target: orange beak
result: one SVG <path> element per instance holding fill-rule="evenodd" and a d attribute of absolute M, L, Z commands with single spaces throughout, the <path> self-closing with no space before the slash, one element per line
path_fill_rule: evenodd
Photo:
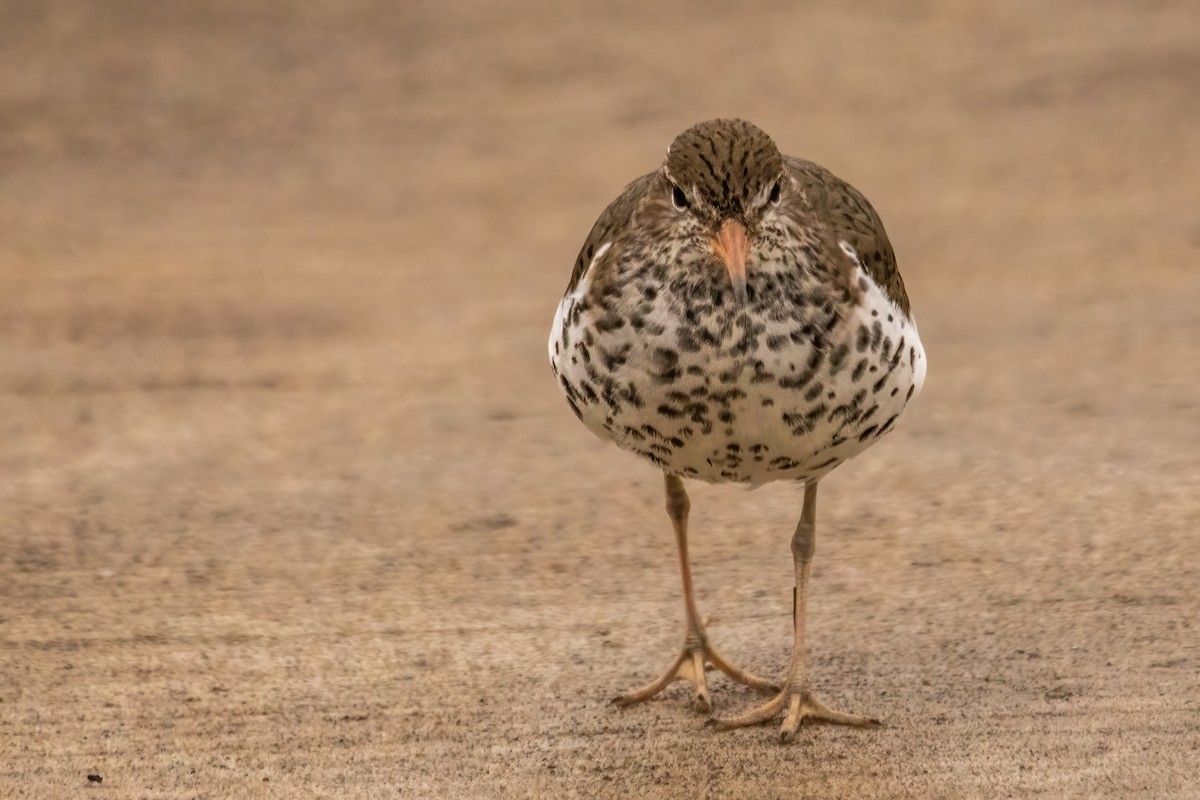
<path fill-rule="evenodd" d="M 736 220 L 729 219 L 722 224 L 719 234 L 713 241 L 714 252 L 720 257 L 729 272 L 735 297 L 740 306 L 747 302 L 747 282 L 745 265 L 749 250 L 749 243 L 744 225 Z"/>

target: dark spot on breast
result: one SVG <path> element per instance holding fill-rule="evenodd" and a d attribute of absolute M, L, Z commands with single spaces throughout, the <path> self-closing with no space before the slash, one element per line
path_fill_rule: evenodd
<path fill-rule="evenodd" d="M 853 382 L 858 382 L 862 377 L 868 365 L 867 358 L 862 358 L 857 363 L 852 373 L 851 378 Z"/>
<path fill-rule="evenodd" d="M 843 343 L 836 347 L 830 356 L 829 362 L 830 364 L 830 375 L 835 376 L 844 367 L 849 351 L 849 344 Z"/>
<path fill-rule="evenodd" d="M 661 385 L 673 383 L 680 377 L 681 373 L 679 366 L 679 356 L 677 352 L 668 348 L 656 347 L 651 354 L 655 371 L 653 375 L 655 382 Z"/>
<path fill-rule="evenodd" d="M 599 348 L 601 362 L 606 370 L 611 371 L 620 366 L 623 366 L 626 362 L 631 348 L 631 344 L 627 343 L 611 351 L 602 347 Z"/>
<path fill-rule="evenodd" d="M 624 393 L 624 399 L 633 406 L 640 409 L 644 406 L 644 401 L 634 384 L 630 381 Z"/>
<path fill-rule="evenodd" d="M 665 468 L 667 465 L 663 459 L 652 453 L 644 451 L 635 451 L 650 461 L 657 466 Z"/>
<path fill-rule="evenodd" d="M 676 341 L 680 349 L 684 352 L 694 353 L 698 352 L 702 349 L 702 345 L 699 339 L 695 334 L 694 329 L 682 326 L 676 330 Z"/>
<path fill-rule="evenodd" d="M 595 329 L 601 333 L 605 333 L 622 328 L 625 324 L 625 319 L 619 315 L 611 312 L 601 317 L 594 322 Z"/>
<path fill-rule="evenodd" d="M 814 428 L 815 424 L 826 411 L 828 407 L 826 403 L 821 403 L 807 411 L 804 416 L 806 425 L 810 430 Z"/>
<path fill-rule="evenodd" d="M 754 366 L 754 372 L 751 378 L 751 384 L 757 384 L 769 381 L 775 379 L 775 374 L 765 369 L 763 362 L 757 361 Z"/>
<path fill-rule="evenodd" d="M 737 387 L 733 387 L 724 390 L 711 392 L 710 396 L 711 400 L 727 407 L 731 402 L 746 398 L 746 393 Z"/>
<path fill-rule="evenodd" d="M 679 356 L 677 352 L 668 348 L 660 347 L 655 347 L 652 353 L 652 357 L 660 369 L 672 368 L 678 364 Z"/>

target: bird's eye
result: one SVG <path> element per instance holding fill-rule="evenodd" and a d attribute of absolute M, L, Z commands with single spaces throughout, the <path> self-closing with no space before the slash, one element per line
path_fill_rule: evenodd
<path fill-rule="evenodd" d="M 769 200 L 771 204 L 776 205 L 780 202 L 781 196 L 781 187 L 779 182 L 777 181 L 772 188 Z"/>
<path fill-rule="evenodd" d="M 679 186 L 675 185 L 672 191 L 672 200 L 676 209 L 683 210 L 687 208 L 689 204 L 687 197 L 683 191 Z"/>

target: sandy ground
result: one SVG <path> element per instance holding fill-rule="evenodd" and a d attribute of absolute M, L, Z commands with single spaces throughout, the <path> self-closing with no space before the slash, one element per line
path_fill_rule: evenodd
<path fill-rule="evenodd" d="M 1200 798 L 1200 269 L 1199 5 L 1183 2 L 820 4 L 787 10 L 780 4 L 505 4 L 3 3 L 0 37 L 0 797 L 78 797 L 94 772 L 101 797 Z M 784 747 L 769 726 L 715 735 L 685 705 L 682 685 L 657 702 L 617 711 L 605 700 L 663 668 L 679 642 L 682 608 L 658 474 L 588 435 L 561 401 L 545 361 L 544 336 L 578 248 L 598 213 L 628 179 L 654 168 L 677 131 L 710 115 L 745 115 L 773 134 L 784 150 L 822 162 L 861 187 L 881 211 L 898 252 L 932 366 L 923 396 L 895 435 L 824 482 L 810 626 L 816 681 L 826 700 L 886 719 L 880 731 L 809 728 Z M 800 508 L 798 489 L 693 487 L 693 552 L 700 601 L 718 646 L 755 671 L 781 672 L 790 646 L 790 535 Z M 755 696 L 714 678 L 718 711 L 745 708 Z"/>

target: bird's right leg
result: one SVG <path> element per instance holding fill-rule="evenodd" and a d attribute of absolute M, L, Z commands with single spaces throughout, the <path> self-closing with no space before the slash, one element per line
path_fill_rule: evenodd
<path fill-rule="evenodd" d="M 712 709 L 711 697 L 707 687 L 705 672 L 706 666 L 713 666 L 738 682 L 764 692 L 774 692 L 780 690 L 777 685 L 734 666 L 724 659 L 707 640 L 703 622 L 696 607 L 687 551 L 687 521 L 690 503 L 682 481 L 677 475 L 665 474 L 666 506 L 675 531 L 684 594 L 686 627 L 682 650 L 670 667 L 651 683 L 615 698 L 613 702 L 622 707 L 650 699 L 676 680 L 687 680 L 694 685 L 695 691 L 691 704 L 692 708 L 701 713 L 709 713 Z"/>

